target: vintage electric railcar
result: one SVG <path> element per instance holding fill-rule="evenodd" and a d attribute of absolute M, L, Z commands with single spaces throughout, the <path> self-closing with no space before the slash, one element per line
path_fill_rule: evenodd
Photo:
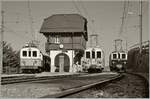
<path fill-rule="evenodd" d="M 46 71 L 50 71 L 50 57 L 46 55 L 43 55 L 39 49 L 35 47 L 31 46 L 33 47 L 29 46 L 25 46 L 27 47 L 23 47 L 20 51 L 20 69 L 21 73 L 34 73 Z"/>
<path fill-rule="evenodd" d="M 105 59 L 103 50 L 101 48 L 97 47 L 93 48 L 89 48 L 85 50 L 85 53 L 82 59 L 82 63 L 81 61 L 83 70 L 85 72 L 93 73 L 94 72 L 102 72 L 104 68 L 105 63 Z"/>
<path fill-rule="evenodd" d="M 109 57 L 109 61 L 110 71 L 121 72 L 125 72 L 126 71 L 127 61 L 127 53 L 124 51 L 115 51 L 111 53 Z"/>

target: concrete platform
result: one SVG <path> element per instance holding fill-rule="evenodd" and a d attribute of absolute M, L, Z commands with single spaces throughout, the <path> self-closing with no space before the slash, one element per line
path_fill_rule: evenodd
<path fill-rule="evenodd" d="M 1 78 L 2 77 L 13 77 L 26 76 L 33 76 L 37 77 L 50 76 L 55 76 L 68 75 L 73 75 L 82 74 L 80 73 L 76 73 L 62 72 L 63 73 L 57 72 L 53 73 L 49 72 L 41 72 L 43 73 L 33 74 L 2 74 Z"/>
<path fill-rule="evenodd" d="M 35 74 L 2 74 L 1 77 L 13 77 L 26 76 L 35 76 Z"/>
<path fill-rule="evenodd" d="M 65 76 L 70 75 L 78 75 L 82 74 L 80 75 L 85 74 L 87 73 L 77 73 L 63 72 L 59 73 L 61 72 L 53 72 L 55 73 L 47 72 L 41 72 L 43 73 L 33 74 L 13 74 L 9 75 L 7 74 L 3 74 L 2 77 L 17 77 L 21 76 L 19 77 L 24 76 L 31 76 L 38 77 L 51 76 L 60 76 L 65 75 L 63 76 L 67 75 Z M 107 72 L 98 73 L 94 73 L 90 76 L 94 75 L 92 76 L 96 75 L 100 75 L 107 74 L 105 75 L 110 74 L 118 74 L 114 72 L 109 72 L 105 71 Z"/>
<path fill-rule="evenodd" d="M 61 72 L 53 72 L 55 73 L 47 72 L 43 72 L 39 74 L 35 74 L 36 77 L 49 76 L 55 76 L 68 75 L 73 75 L 82 74 L 80 73 L 76 73 L 64 72 L 59 73 Z"/>

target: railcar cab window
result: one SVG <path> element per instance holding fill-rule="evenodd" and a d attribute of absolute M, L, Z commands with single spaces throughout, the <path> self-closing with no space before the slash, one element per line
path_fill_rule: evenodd
<path fill-rule="evenodd" d="M 37 51 L 33 51 L 33 57 L 37 57 Z"/>
<path fill-rule="evenodd" d="M 115 52 L 113 55 L 113 59 L 116 59 L 117 58 L 117 54 Z"/>
<path fill-rule="evenodd" d="M 120 59 L 120 53 L 118 53 L 118 59 Z"/>
<path fill-rule="evenodd" d="M 31 51 L 29 51 L 29 57 L 31 57 Z"/>
<path fill-rule="evenodd" d="M 90 58 L 90 52 L 88 50 L 86 53 L 86 58 Z"/>
<path fill-rule="evenodd" d="M 97 51 L 97 58 L 101 58 L 101 52 L 99 51 Z"/>
<path fill-rule="evenodd" d="M 27 51 L 23 51 L 22 55 L 23 54 L 22 56 L 25 57 L 27 56 Z"/>
<path fill-rule="evenodd" d="M 122 59 L 125 59 L 126 58 L 126 54 L 122 54 Z"/>
<path fill-rule="evenodd" d="M 95 51 L 92 51 L 92 58 L 95 58 Z"/>

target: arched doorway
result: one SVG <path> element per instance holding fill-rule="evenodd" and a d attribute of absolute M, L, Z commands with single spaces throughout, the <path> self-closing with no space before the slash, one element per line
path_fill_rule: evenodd
<path fill-rule="evenodd" d="M 55 58 L 55 64 L 56 68 L 55 72 L 69 72 L 70 62 L 69 56 L 63 53 L 58 54 Z"/>

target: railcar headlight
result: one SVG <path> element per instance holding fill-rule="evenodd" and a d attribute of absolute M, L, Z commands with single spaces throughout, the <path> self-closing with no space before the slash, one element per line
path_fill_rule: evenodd
<path fill-rule="evenodd" d="M 122 64 L 118 64 L 117 67 L 118 68 L 122 68 Z"/>
<path fill-rule="evenodd" d="M 125 60 L 124 64 L 128 63 L 126 62 Z"/>
<path fill-rule="evenodd" d="M 112 63 L 114 64 L 116 62 L 113 61 Z"/>

